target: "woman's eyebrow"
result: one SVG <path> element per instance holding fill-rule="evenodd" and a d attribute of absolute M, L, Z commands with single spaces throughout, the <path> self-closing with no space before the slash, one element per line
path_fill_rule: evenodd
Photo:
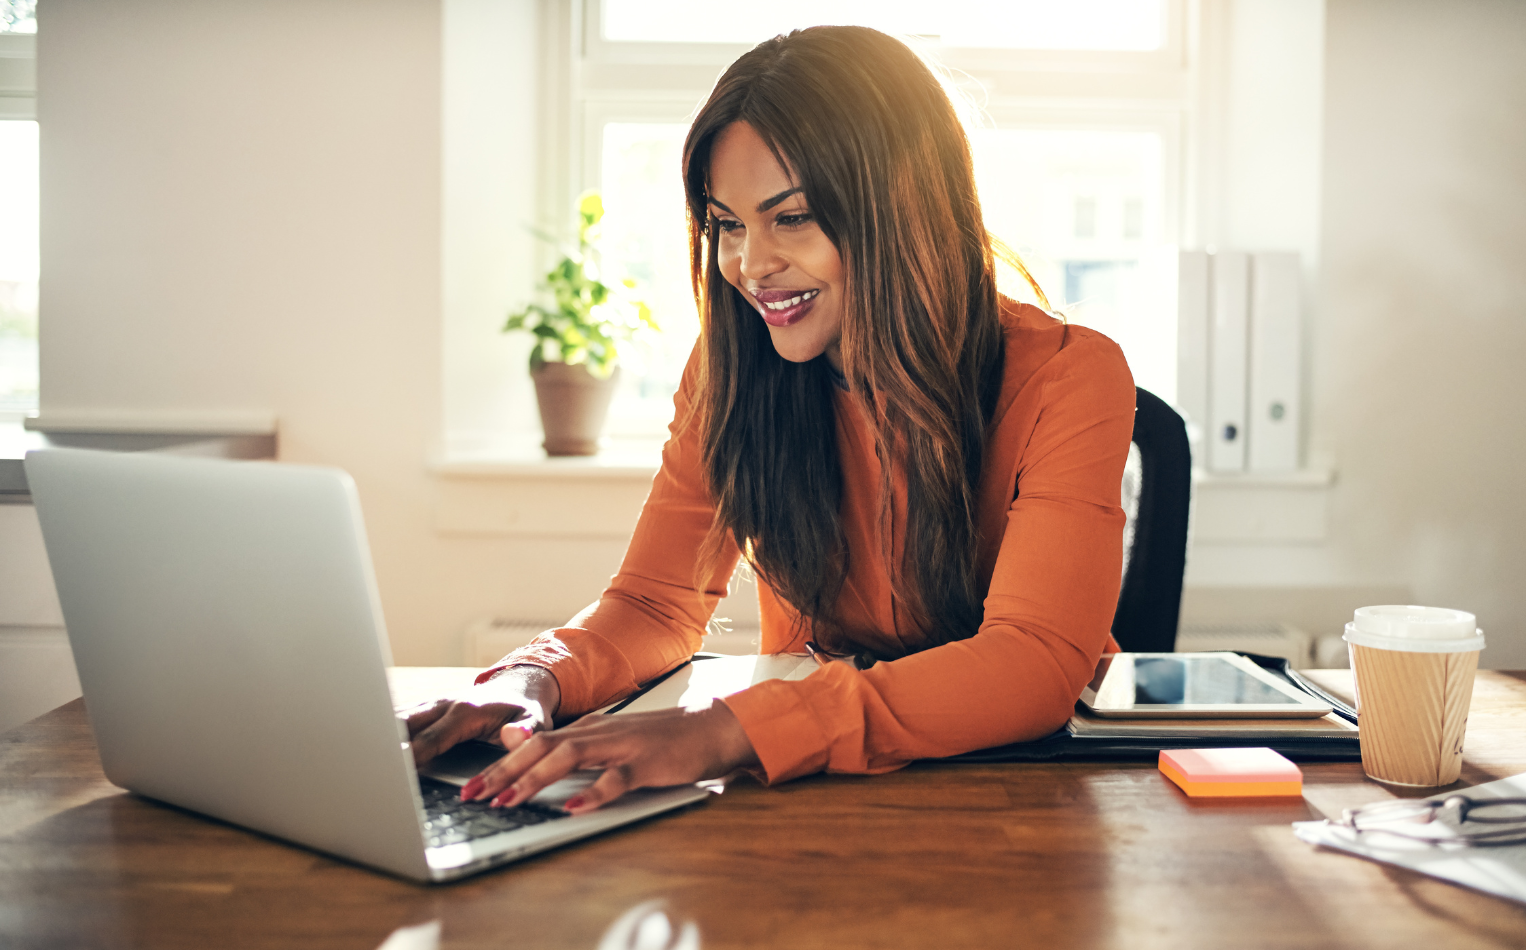
<path fill-rule="evenodd" d="M 756 213 L 766 212 L 794 194 L 803 192 L 803 188 L 798 186 L 783 191 L 764 200 L 756 206 Z M 736 214 L 728 206 L 713 197 L 707 196 L 707 202 L 719 208 L 729 214 Z"/>
<path fill-rule="evenodd" d="M 765 212 L 776 206 L 787 198 L 794 194 L 803 192 L 803 188 L 798 186 L 786 190 L 764 200 L 757 205 L 756 210 L 759 214 Z"/>

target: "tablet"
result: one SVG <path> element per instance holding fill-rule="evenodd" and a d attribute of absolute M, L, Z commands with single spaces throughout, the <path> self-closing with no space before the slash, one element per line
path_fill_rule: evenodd
<path fill-rule="evenodd" d="M 1239 718 L 1315 718 L 1331 714 L 1330 706 L 1271 675 L 1246 658 L 1232 652 L 1205 653 L 1121 653 L 1102 656 L 1092 681 L 1082 691 L 1080 701 L 1089 711 L 1100 717 L 1150 719 Z"/>

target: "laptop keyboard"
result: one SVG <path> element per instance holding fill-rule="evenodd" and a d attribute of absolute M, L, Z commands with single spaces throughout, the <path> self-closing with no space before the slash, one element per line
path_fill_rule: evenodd
<path fill-rule="evenodd" d="M 421 776 L 419 780 L 425 811 L 424 827 L 427 847 L 436 847 L 474 840 L 561 818 L 568 817 L 567 813 L 552 807 L 528 803 L 512 808 L 492 808 L 487 801 L 465 802 L 460 800 L 460 787 Z"/>

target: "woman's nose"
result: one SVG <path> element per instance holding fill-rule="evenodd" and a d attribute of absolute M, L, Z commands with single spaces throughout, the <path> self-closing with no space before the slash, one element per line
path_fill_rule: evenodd
<path fill-rule="evenodd" d="M 758 236 L 748 233 L 744 240 L 741 255 L 741 272 L 744 277 L 751 280 L 760 280 L 787 268 L 787 264 L 779 253 L 775 243 L 764 236 Z"/>

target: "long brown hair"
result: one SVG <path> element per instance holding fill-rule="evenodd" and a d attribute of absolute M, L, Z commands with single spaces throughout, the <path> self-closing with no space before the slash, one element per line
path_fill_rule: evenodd
<path fill-rule="evenodd" d="M 992 248 L 978 202 L 969 145 L 953 106 L 934 75 L 904 43 L 869 28 L 834 26 L 798 30 L 763 43 L 738 59 L 720 79 L 687 134 L 683 162 L 689 214 L 692 277 L 702 316 L 697 421 L 703 432 L 703 464 L 717 512 L 700 560 L 713 566 L 730 536 L 763 581 L 798 611 L 818 641 L 841 640 L 833 609 L 846 577 L 849 557 L 839 515 L 843 476 L 836 443 L 833 376 L 824 356 L 798 365 L 777 355 L 764 323 L 720 273 L 706 194 L 710 153 L 718 133 L 737 121 L 751 125 L 796 178 L 819 225 L 839 251 L 845 274 L 841 355 L 849 388 L 873 419 L 881 469 L 881 523 L 889 527 L 892 470 L 904 472 L 907 486 L 903 557 L 891 570 L 893 590 L 933 644 L 974 635 L 983 613 L 976 571 L 976 499 L 988 423 L 1001 385 L 1003 340 Z"/>

